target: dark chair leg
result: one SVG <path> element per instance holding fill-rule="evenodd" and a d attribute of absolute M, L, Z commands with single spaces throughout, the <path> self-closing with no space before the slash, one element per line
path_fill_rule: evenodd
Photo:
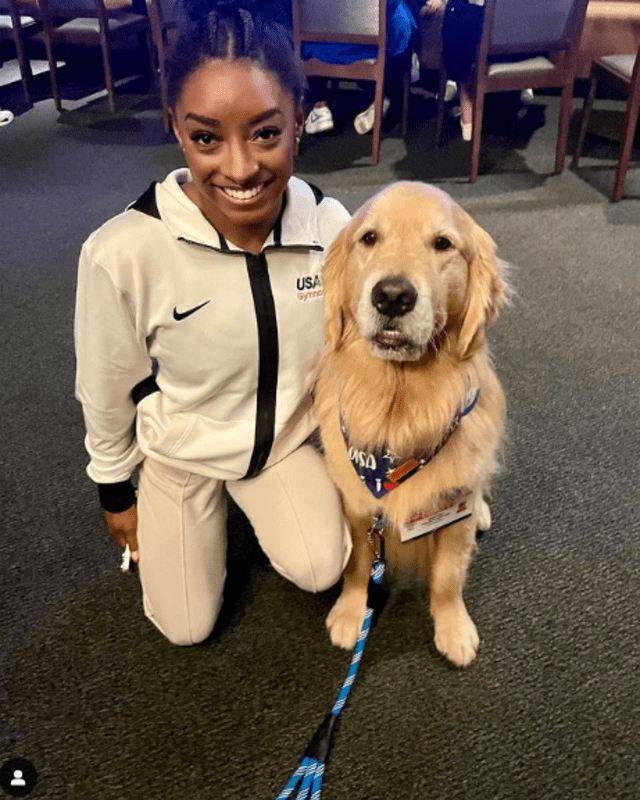
<path fill-rule="evenodd" d="M 411 51 L 410 47 L 407 51 L 408 55 L 403 71 L 403 89 L 402 112 L 401 128 L 403 138 L 406 137 L 408 126 L 408 119 L 409 101 L 411 77 Z"/>
<path fill-rule="evenodd" d="M 440 148 L 441 144 L 444 114 L 445 96 L 447 77 L 446 71 L 441 67 L 439 75 L 439 84 L 437 100 L 436 125 L 435 134 L 435 146 Z"/>
<path fill-rule="evenodd" d="M 573 80 L 562 91 L 560 106 L 559 118 L 558 135 L 556 147 L 555 174 L 561 174 L 564 168 L 569 124 L 573 108 Z"/>
<path fill-rule="evenodd" d="M 22 34 L 20 29 L 14 29 L 14 39 L 17 58 L 20 72 L 24 95 L 27 105 L 31 106 L 30 86 L 30 82 L 32 78 L 32 72 L 30 62 L 26 54 L 26 49 L 23 41 Z"/>
<path fill-rule="evenodd" d="M 160 87 L 161 105 L 162 103 L 164 129 L 166 133 L 169 133 L 171 129 L 171 123 L 168 105 L 168 97 L 166 77 L 166 70 L 164 48 L 157 53 L 158 61 L 158 79 Z"/>
<path fill-rule="evenodd" d="M 627 104 L 623 129 L 620 154 L 616 169 L 616 173 L 612 201 L 617 202 L 623 197 L 624 185 L 626 174 L 630 161 L 631 153 L 638 117 L 640 110 L 640 83 L 632 88 Z"/>
<path fill-rule="evenodd" d="M 372 163 L 375 167 L 379 162 L 380 145 L 381 135 L 382 117 L 384 97 L 383 79 L 376 81 L 374 108 L 374 121 L 373 132 L 372 155 Z"/>
<path fill-rule="evenodd" d="M 62 106 L 57 75 L 57 70 L 55 56 L 53 50 L 53 46 L 51 30 L 45 30 L 44 41 L 49 67 L 52 96 L 53 97 L 55 106 L 58 111 L 62 111 Z"/>
<path fill-rule="evenodd" d="M 115 95 L 113 78 L 111 66 L 111 57 L 109 40 L 105 31 L 101 29 L 100 40 L 106 88 L 108 96 L 108 103 L 111 114 L 115 113 Z"/>
<path fill-rule="evenodd" d="M 476 91 L 476 95 L 473 100 L 472 129 L 471 152 L 470 174 L 469 181 L 471 183 L 475 182 L 478 175 L 483 113 L 484 99 L 484 92 L 480 91 Z"/>
<path fill-rule="evenodd" d="M 583 108 L 581 124 L 577 144 L 572 163 L 572 167 L 577 167 L 579 159 L 581 155 L 589 119 L 595 97 L 597 80 L 594 67 L 592 67 L 588 89 Z"/>

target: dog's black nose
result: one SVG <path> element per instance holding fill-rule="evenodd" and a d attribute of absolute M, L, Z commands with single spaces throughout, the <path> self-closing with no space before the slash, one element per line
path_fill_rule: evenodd
<path fill-rule="evenodd" d="M 380 280 L 373 288 L 371 297 L 373 306 L 382 314 L 389 317 L 396 317 L 404 315 L 413 309 L 417 300 L 417 293 L 414 287 L 405 277 L 393 277 Z"/>

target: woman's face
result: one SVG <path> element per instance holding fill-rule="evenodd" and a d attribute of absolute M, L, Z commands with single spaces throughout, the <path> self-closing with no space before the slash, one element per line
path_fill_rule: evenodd
<path fill-rule="evenodd" d="M 292 174 L 296 141 L 302 131 L 303 113 L 295 105 L 291 95 L 276 78 L 251 61 L 211 59 L 201 65 L 188 77 L 172 112 L 174 132 L 183 150 L 193 181 L 184 189 L 211 224 L 235 245 L 255 252 L 261 248 L 281 209 L 282 196 Z"/>

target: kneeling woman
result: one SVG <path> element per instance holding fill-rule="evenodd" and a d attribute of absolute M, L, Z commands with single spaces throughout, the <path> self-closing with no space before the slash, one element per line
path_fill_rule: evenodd
<path fill-rule="evenodd" d="M 223 15 L 214 11 L 185 25 L 171 61 L 170 100 L 173 128 L 189 168 L 176 170 L 89 237 L 80 257 L 76 315 L 77 395 L 82 404 L 87 428 L 88 474 L 96 482 L 110 535 L 122 546 L 128 544 L 139 566 L 146 615 L 172 643 L 193 644 L 211 633 L 220 607 L 225 576 L 226 534 L 225 489 L 245 512 L 261 545 L 276 570 L 305 590 L 320 591 L 337 582 L 351 550 L 337 495 L 318 454 L 305 442 L 314 428 L 310 394 L 316 362 L 323 344 L 323 299 L 317 289 L 325 250 L 350 216 L 341 204 L 291 174 L 302 126 L 301 81 L 288 39 L 276 27 L 240 8 Z M 130 477 L 140 464 L 137 504 Z"/>

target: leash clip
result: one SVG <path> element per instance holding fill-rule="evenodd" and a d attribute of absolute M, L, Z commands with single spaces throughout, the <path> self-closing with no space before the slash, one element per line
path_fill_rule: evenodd
<path fill-rule="evenodd" d="M 374 516 L 371 526 L 367 532 L 367 539 L 372 549 L 375 561 L 384 561 L 385 552 L 384 539 L 383 534 L 388 524 L 383 514 L 378 514 Z"/>

